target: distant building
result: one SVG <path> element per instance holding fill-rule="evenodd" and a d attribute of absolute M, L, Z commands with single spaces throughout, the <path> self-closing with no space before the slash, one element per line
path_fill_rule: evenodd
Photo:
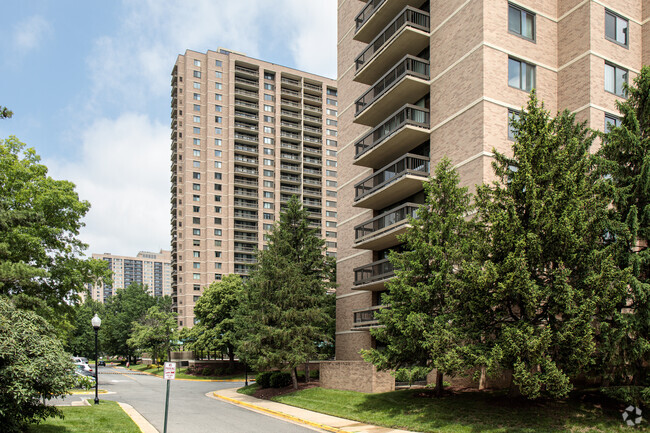
<path fill-rule="evenodd" d="M 99 254 L 92 254 L 92 259 L 108 261 L 108 267 L 113 273 L 111 284 L 88 285 L 92 298 L 102 302 L 114 294 L 117 289 L 128 287 L 131 283 L 137 283 L 146 286 L 150 295 L 155 296 L 171 295 L 171 251 L 162 250 L 158 253 L 150 252 L 140 252 L 134 257 L 113 255 L 109 253 Z"/>

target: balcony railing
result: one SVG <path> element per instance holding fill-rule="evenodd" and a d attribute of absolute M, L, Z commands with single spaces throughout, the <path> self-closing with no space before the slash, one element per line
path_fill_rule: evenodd
<path fill-rule="evenodd" d="M 322 91 L 322 86 L 306 82 L 304 82 L 304 87 L 313 90 Z"/>
<path fill-rule="evenodd" d="M 367 309 L 359 310 L 353 312 L 353 320 L 355 328 L 362 328 L 367 327 L 374 326 L 378 324 L 376 313 L 381 309 L 386 307 L 382 305 L 378 305 Z"/>
<path fill-rule="evenodd" d="M 315 143 L 322 143 L 322 139 L 321 138 L 313 137 L 306 135 L 304 137 L 304 141 Z"/>
<path fill-rule="evenodd" d="M 355 159 L 364 153 L 383 142 L 389 136 L 406 125 L 411 125 L 429 129 L 429 110 L 412 105 L 406 105 L 392 116 L 386 121 L 371 131 L 355 144 Z"/>
<path fill-rule="evenodd" d="M 423 156 L 411 154 L 407 154 L 373 174 L 355 185 L 355 202 L 366 196 L 382 188 L 400 178 L 406 175 L 411 174 L 426 178 L 429 174 L 429 158 Z"/>
<path fill-rule="evenodd" d="M 317 206 L 321 207 L 322 206 L 322 202 L 319 200 L 317 200 L 309 199 L 306 198 L 302 200 L 304 205 Z"/>
<path fill-rule="evenodd" d="M 280 189 L 280 191 L 285 192 L 291 192 L 299 194 L 300 193 L 300 189 L 297 187 L 281 184 Z"/>
<path fill-rule="evenodd" d="M 394 276 L 394 268 L 392 263 L 387 259 L 383 259 L 354 269 L 354 285 L 361 285 L 387 279 Z"/>
<path fill-rule="evenodd" d="M 235 82 L 246 84 L 254 86 L 258 86 L 259 84 L 260 83 L 256 80 L 253 80 L 240 77 L 235 77 Z"/>
<path fill-rule="evenodd" d="M 318 189 L 314 189 L 306 187 L 303 188 L 303 193 L 307 195 L 321 196 L 322 194 L 322 190 Z"/>
<path fill-rule="evenodd" d="M 252 75 L 259 76 L 259 71 L 257 70 L 241 66 L 236 65 L 234 69 L 237 71 L 244 72 Z"/>
<path fill-rule="evenodd" d="M 305 114 L 303 118 L 305 119 L 303 120 L 319 123 L 321 123 L 323 118 L 314 116 L 307 115 Z"/>
<path fill-rule="evenodd" d="M 300 134 L 296 134 L 284 131 L 283 129 L 281 132 L 281 136 L 284 137 L 300 140 Z"/>
<path fill-rule="evenodd" d="M 249 190 L 237 188 L 236 189 L 235 187 L 234 192 L 235 195 L 239 195 L 251 197 L 258 197 L 258 192 L 255 190 Z"/>
<path fill-rule="evenodd" d="M 288 164 L 280 164 L 280 167 L 282 170 L 299 171 L 301 170 L 300 165 Z"/>
<path fill-rule="evenodd" d="M 280 153 L 282 154 L 280 155 L 282 159 L 299 160 L 301 159 L 296 155 L 284 153 Z"/>
<path fill-rule="evenodd" d="M 322 113 L 322 108 L 315 106 L 310 105 L 308 104 L 304 104 L 304 109 L 307 110 Z"/>
<path fill-rule="evenodd" d="M 322 102 L 322 97 L 308 94 L 304 93 L 306 94 L 303 94 L 303 98 L 309 100 L 320 102 Z"/>
<path fill-rule="evenodd" d="M 242 210 L 235 210 L 234 213 L 234 217 L 239 218 L 256 219 L 259 217 L 258 216 L 257 212 L 246 211 Z"/>
<path fill-rule="evenodd" d="M 245 112 L 241 111 L 235 110 L 235 116 L 238 117 L 243 117 L 255 120 L 259 120 L 259 116 L 255 114 Z"/>
<path fill-rule="evenodd" d="M 280 122 L 281 126 L 284 126 L 297 129 L 301 129 L 301 124 L 299 123 L 284 121 L 282 121 Z"/>
<path fill-rule="evenodd" d="M 290 117 L 299 118 L 301 116 L 299 112 L 295 112 L 288 110 L 281 110 L 281 115 L 290 116 Z"/>
<path fill-rule="evenodd" d="M 356 101 L 356 111 L 355 115 L 358 115 L 398 82 L 405 76 L 411 76 L 423 79 L 428 80 L 430 76 L 430 66 L 428 61 L 407 54 L 400 62 L 381 78 L 367 91 Z"/>
<path fill-rule="evenodd" d="M 321 159 L 313 158 L 305 156 L 303 159 L 304 161 L 305 162 L 313 164 L 322 165 L 322 161 Z"/>
<path fill-rule="evenodd" d="M 300 181 L 300 177 L 298 176 L 294 176 L 286 175 L 282 174 L 280 177 L 282 181 L 283 180 L 291 182 L 295 182 L 299 183 Z"/>
<path fill-rule="evenodd" d="M 258 164 L 258 159 L 256 158 L 251 158 L 240 155 L 235 154 L 234 156 L 234 160 L 236 161 L 243 162 L 247 163 Z"/>
<path fill-rule="evenodd" d="M 249 141 L 258 142 L 258 136 L 251 135 L 245 134 L 235 133 L 234 136 L 235 139 L 240 139 Z"/>
<path fill-rule="evenodd" d="M 234 206 L 241 207 L 257 208 L 259 207 L 257 202 L 255 201 L 243 200 L 235 199 L 234 202 Z"/>
<path fill-rule="evenodd" d="M 235 144 L 234 147 L 235 150 L 239 150 L 254 153 L 258 153 L 258 148 L 253 146 L 248 146 L 240 144 Z"/>
<path fill-rule="evenodd" d="M 308 178 L 304 178 L 303 181 L 304 184 L 307 184 L 321 186 L 323 182 L 315 179 Z"/>
<path fill-rule="evenodd" d="M 260 104 L 251 102 L 241 100 L 239 99 L 235 99 L 235 105 L 238 105 L 256 109 L 258 109 Z"/>
<path fill-rule="evenodd" d="M 304 130 L 307 131 L 315 133 L 322 134 L 322 128 L 318 128 L 310 126 L 304 125 Z"/>
<path fill-rule="evenodd" d="M 355 28 L 355 32 L 359 30 L 363 25 L 374 13 L 384 2 L 386 0 L 370 0 L 357 16 L 355 18 L 355 22 L 356 26 Z"/>
<path fill-rule="evenodd" d="M 285 89 L 284 87 L 279 91 L 284 95 L 286 95 L 300 97 L 300 92 L 297 92 L 294 90 Z"/>
<path fill-rule="evenodd" d="M 241 177 L 235 176 L 234 181 L 234 183 L 248 185 L 255 186 L 259 185 L 256 179 L 243 178 Z"/>
<path fill-rule="evenodd" d="M 355 240 L 358 241 L 372 235 L 382 231 L 385 228 L 401 222 L 405 223 L 408 219 L 408 216 L 415 217 L 418 205 L 413 203 L 407 203 L 394 209 L 388 211 L 355 227 Z"/>
<path fill-rule="evenodd" d="M 257 248 L 249 245 L 247 244 L 243 244 L 235 243 L 234 247 L 234 251 L 254 252 L 255 250 L 256 252 Z"/>
<path fill-rule="evenodd" d="M 284 83 L 289 84 L 295 86 L 300 86 L 300 81 L 284 77 L 281 78 L 281 83 Z"/>
<path fill-rule="evenodd" d="M 303 148 L 304 152 L 319 154 L 322 154 L 322 150 L 315 148 L 307 147 L 305 147 Z"/>
<path fill-rule="evenodd" d="M 253 241 L 257 241 L 257 235 L 252 235 L 241 233 L 235 232 L 234 237 L 235 240 Z"/>
<path fill-rule="evenodd" d="M 235 166 L 234 169 L 235 172 L 237 172 L 249 174 L 254 175 L 258 175 L 258 170 L 256 169 L 238 166 Z"/>
<path fill-rule="evenodd" d="M 281 99 L 281 104 L 295 107 L 300 108 L 301 106 L 299 103 L 284 99 Z"/>
<path fill-rule="evenodd" d="M 429 32 L 430 26 L 430 17 L 428 13 L 408 6 L 404 9 L 386 28 L 381 34 L 377 36 L 359 56 L 355 60 L 356 71 L 358 71 L 373 58 L 373 57 L 385 44 L 389 40 L 405 26 L 412 27 L 424 31 Z"/>
<path fill-rule="evenodd" d="M 322 175 L 322 172 L 323 171 L 310 168 L 304 168 L 304 173 L 315 175 L 319 175 L 318 176 Z"/>
<path fill-rule="evenodd" d="M 235 122 L 235 127 L 249 130 L 254 131 L 258 131 L 258 126 L 256 125 L 246 123 L 242 122 Z"/>
<path fill-rule="evenodd" d="M 251 91 L 238 88 L 235 88 L 235 92 L 233 93 L 237 94 L 252 97 L 257 98 L 258 96 L 258 92 Z"/>
<path fill-rule="evenodd" d="M 300 146 L 298 145 L 282 141 L 281 143 L 281 147 L 300 151 Z"/>
<path fill-rule="evenodd" d="M 234 222 L 234 227 L 238 229 L 251 230 L 257 230 L 258 228 L 257 224 L 247 224 L 238 222 Z"/>

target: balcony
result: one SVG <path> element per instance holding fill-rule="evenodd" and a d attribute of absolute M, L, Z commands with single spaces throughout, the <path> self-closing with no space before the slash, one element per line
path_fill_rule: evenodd
<path fill-rule="evenodd" d="M 281 130 L 281 137 L 283 137 L 290 140 L 295 140 L 299 142 L 301 138 L 300 134 L 297 134 L 283 130 Z"/>
<path fill-rule="evenodd" d="M 370 43 L 355 60 L 356 73 L 353 80 L 367 84 L 371 84 L 378 80 L 385 72 L 385 65 L 393 65 L 405 54 L 416 55 L 429 45 L 430 18 L 429 13 L 408 6 Z"/>
<path fill-rule="evenodd" d="M 306 156 L 304 156 L 303 159 L 304 162 L 308 164 L 319 166 L 319 167 L 322 166 L 322 160 L 319 158 L 313 158 Z"/>
<path fill-rule="evenodd" d="M 250 76 L 257 77 L 259 76 L 259 72 L 258 70 L 242 66 L 236 65 L 235 66 L 235 71 L 236 75 L 246 75 Z"/>
<path fill-rule="evenodd" d="M 303 98 L 306 100 L 313 101 L 317 102 L 322 103 L 322 97 L 314 95 L 309 94 L 307 93 L 303 93 Z"/>
<path fill-rule="evenodd" d="M 303 195 L 307 196 L 318 197 L 322 197 L 322 190 L 320 189 L 312 189 L 314 188 L 303 187 Z"/>
<path fill-rule="evenodd" d="M 234 251 L 239 252 L 254 252 L 258 249 L 257 248 L 248 244 L 242 244 L 238 242 L 234 242 Z"/>
<path fill-rule="evenodd" d="M 301 183 L 301 179 L 300 176 L 295 176 L 283 174 L 282 173 L 280 177 L 282 181 L 290 182 L 292 183 L 299 184 Z"/>
<path fill-rule="evenodd" d="M 235 105 L 238 106 L 246 107 L 252 109 L 258 110 L 259 108 L 259 104 L 257 103 L 247 101 L 240 99 L 235 98 Z"/>
<path fill-rule="evenodd" d="M 235 218 L 239 218 L 251 220 L 257 220 L 258 218 L 258 214 L 257 212 L 242 210 L 235 210 L 234 212 L 234 216 Z"/>
<path fill-rule="evenodd" d="M 241 144 L 234 144 L 234 149 L 238 151 L 245 152 L 257 155 L 258 153 L 258 147 L 254 146 L 249 146 Z"/>
<path fill-rule="evenodd" d="M 321 200 L 316 200 L 307 198 L 303 198 L 303 205 L 308 206 L 322 207 L 322 203 Z"/>
<path fill-rule="evenodd" d="M 233 236 L 235 240 L 237 240 L 249 242 L 257 242 L 257 235 L 252 235 L 247 233 L 243 233 L 235 231 Z"/>
<path fill-rule="evenodd" d="M 235 254 L 234 258 L 234 262 L 237 263 L 255 264 L 258 261 L 253 257 L 249 257 L 246 255 L 239 254 Z"/>
<path fill-rule="evenodd" d="M 288 117 L 294 119 L 299 119 L 301 118 L 301 114 L 299 111 L 297 112 L 289 110 L 282 109 L 281 112 L 281 116 L 284 117 Z"/>
<path fill-rule="evenodd" d="M 376 316 L 376 312 L 382 309 L 387 307 L 383 305 L 378 305 L 365 309 L 361 309 L 353 310 L 353 326 L 352 330 L 367 330 L 378 326 L 378 322 Z"/>
<path fill-rule="evenodd" d="M 396 15 L 406 6 L 411 6 L 416 7 L 422 4 L 422 0 L 393 0 L 389 1 L 381 0 L 370 0 L 355 18 L 355 34 L 353 38 L 358 41 L 369 43 L 390 21 Z"/>
<path fill-rule="evenodd" d="M 281 77 L 281 83 L 287 85 L 287 87 L 288 87 L 296 89 L 300 89 L 301 88 L 301 84 L 300 80 L 290 78 L 286 77 Z"/>
<path fill-rule="evenodd" d="M 304 131 L 308 132 L 322 135 L 322 128 L 313 127 L 313 126 L 304 125 Z"/>
<path fill-rule="evenodd" d="M 280 186 L 280 190 L 281 192 L 285 192 L 297 194 L 300 194 L 300 189 L 301 188 L 290 185 L 281 184 Z"/>
<path fill-rule="evenodd" d="M 256 114 L 246 112 L 237 110 L 234 111 L 235 118 L 244 118 L 252 120 L 258 120 L 259 118 L 260 117 Z"/>
<path fill-rule="evenodd" d="M 322 138 L 305 135 L 304 137 L 304 141 L 306 142 L 322 144 Z"/>
<path fill-rule="evenodd" d="M 308 168 L 305 167 L 304 170 L 303 170 L 305 174 L 315 175 L 318 176 L 322 176 L 322 172 L 320 169 L 316 169 Z"/>
<path fill-rule="evenodd" d="M 313 116 L 305 114 L 303 117 L 304 122 L 307 123 L 319 125 L 322 125 L 322 117 Z"/>
<path fill-rule="evenodd" d="M 298 151 L 300 151 L 300 146 L 296 144 L 291 143 L 282 141 L 281 144 L 281 148 L 293 150 Z"/>
<path fill-rule="evenodd" d="M 302 129 L 302 125 L 299 123 L 286 121 L 282 120 L 280 123 L 281 126 L 286 128 L 289 129 L 300 132 Z"/>
<path fill-rule="evenodd" d="M 257 179 L 246 178 L 238 176 L 235 176 L 234 181 L 235 184 L 239 184 L 244 185 L 257 187 L 258 183 Z"/>
<path fill-rule="evenodd" d="M 258 174 L 258 170 L 256 169 L 244 167 L 236 165 L 234 167 L 234 171 L 238 173 L 244 173 L 249 175 L 253 175 L 257 176 Z"/>
<path fill-rule="evenodd" d="M 238 199 L 234 199 L 233 204 L 236 207 L 241 207 L 252 208 L 256 209 L 259 207 L 258 204 L 257 200 Z"/>
<path fill-rule="evenodd" d="M 251 90 L 255 90 L 259 89 L 259 84 L 258 80 L 254 80 L 237 76 L 236 75 L 234 80 L 239 86 L 247 88 Z"/>
<path fill-rule="evenodd" d="M 383 259 L 354 269 L 354 283 L 353 290 L 359 290 L 380 291 L 385 289 L 385 282 L 394 276 L 394 268 L 392 263 L 387 259 Z"/>
<path fill-rule="evenodd" d="M 304 88 L 308 89 L 322 93 L 322 85 L 318 84 L 313 84 L 308 82 L 304 82 Z"/>
<path fill-rule="evenodd" d="M 381 209 L 403 198 L 411 195 L 423 189 L 422 183 L 429 177 L 429 158 L 419 155 L 407 154 L 374 173 L 355 185 L 355 193 L 354 206 L 373 209 Z"/>
<path fill-rule="evenodd" d="M 296 98 L 294 99 L 299 100 L 301 96 L 301 92 L 292 90 L 282 87 L 281 89 L 281 93 L 283 96 L 287 96 L 291 98 Z"/>
<path fill-rule="evenodd" d="M 235 187 L 234 190 L 234 195 L 238 196 L 253 197 L 257 198 L 258 196 L 258 192 L 257 190 L 245 189 Z"/>
<path fill-rule="evenodd" d="M 400 243 L 396 236 L 403 234 L 408 229 L 408 216 L 415 217 L 419 205 L 414 203 L 407 203 L 360 224 L 355 227 L 355 244 L 353 248 L 373 250 L 380 250 L 394 246 Z"/>
<path fill-rule="evenodd" d="M 322 150 L 320 149 L 308 147 L 304 146 L 306 147 L 303 147 L 303 151 L 306 153 L 322 155 Z"/>
<path fill-rule="evenodd" d="M 239 222 L 235 221 L 233 226 L 237 229 L 257 232 L 258 228 L 257 224 L 250 224 L 242 222 Z"/>
<path fill-rule="evenodd" d="M 258 131 L 258 127 L 256 124 L 252 124 L 244 122 L 242 122 L 234 121 L 234 126 L 236 130 L 251 131 Z"/>
<path fill-rule="evenodd" d="M 258 93 L 259 92 L 246 90 L 241 88 L 235 87 L 234 92 L 237 95 L 245 99 L 249 99 L 254 101 L 259 99 Z"/>
<path fill-rule="evenodd" d="M 246 156 L 235 154 L 234 157 L 234 161 L 245 164 L 255 166 L 257 166 L 259 163 L 257 158 L 246 157 Z"/>
<path fill-rule="evenodd" d="M 284 171 L 289 171 L 300 172 L 301 170 L 300 164 L 289 164 L 281 163 L 280 166 L 281 170 Z"/>
<path fill-rule="evenodd" d="M 282 159 L 286 159 L 291 160 L 300 161 L 300 159 L 298 155 L 296 155 L 288 153 L 281 152 L 280 157 Z"/>
<path fill-rule="evenodd" d="M 305 112 L 309 112 L 314 113 L 321 114 L 322 112 L 323 111 L 321 107 L 316 106 L 307 104 L 304 104 L 304 108 L 303 106 Z"/>
<path fill-rule="evenodd" d="M 318 180 L 319 179 L 314 179 L 306 177 L 303 179 L 303 183 L 306 184 L 318 186 L 322 186 L 322 181 Z"/>
<path fill-rule="evenodd" d="M 401 60 L 356 101 L 355 123 L 375 126 L 393 112 L 405 103 L 416 101 L 429 92 L 430 88 L 429 82 L 430 74 L 429 61 L 408 55 Z"/>
<path fill-rule="evenodd" d="M 430 138 L 429 125 L 429 110 L 412 105 L 406 105 L 355 143 L 355 165 L 374 168 L 379 168 L 416 147 Z"/>
<path fill-rule="evenodd" d="M 237 140 L 243 140 L 257 143 L 259 141 L 257 135 L 253 135 L 237 133 L 235 131 L 234 138 Z"/>
<path fill-rule="evenodd" d="M 285 99 L 281 99 L 281 105 L 293 107 L 297 108 L 301 108 L 301 104 L 300 103 Z"/>

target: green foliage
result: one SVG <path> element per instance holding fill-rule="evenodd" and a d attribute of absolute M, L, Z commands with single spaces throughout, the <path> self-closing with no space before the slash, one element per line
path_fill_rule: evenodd
<path fill-rule="evenodd" d="M 171 312 L 170 309 L 166 310 L 157 305 L 153 305 L 147 312 L 142 322 L 133 322 L 133 332 L 127 343 L 133 349 L 147 351 L 151 353 L 152 362 L 156 363 L 164 361 L 165 357 L 171 346 L 177 326 L 176 317 L 176 313 Z"/>
<path fill-rule="evenodd" d="M 277 371 L 272 373 L 269 379 L 269 386 L 272 388 L 280 388 L 288 386 L 292 383 L 292 378 L 290 373 L 286 372 Z"/>
<path fill-rule="evenodd" d="M 71 372 L 73 368 L 71 360 L 54 334 L 54 330 L 44 319 L 33 312 L 16 308 L 11 301 L 4 296 L 0 296 L 0 369 L 0 423 L 3 432 L 15 432 L 22 431 L 25 425 L 61 413 L 54 407 L 43 404 L 42 399 L 65 395 L 74 382 Z"/>
<path fill-rule="evenodd" d="M 650 387 L 646 386 L 612 386 L 610 387 L 601 388 L 601 392 L 605 395 L 618 401 L 625 405 L 632 405 L 639 407 L 650 408 Z"/>
<path fill-rule="evenodd" d="M 498 182 L 478 187 L 476 202 L 485 237 L 477 247 L 483 251 L 483 258 L 463 267 L 463 277 L 469 283 L 463 286 L 458 305 L 469 338 L 466 350 L 474 356 L 476 365 L 486 365 L 490 371 L 512 369 L 513 382 L 526 397 L 535 398 L 543 394 L 558 397 L 566 396 L 571 389 L 569 378 L 588 371 L 593 367 L 596 350 L 596 331 L 593 320 L 608 315 L 625 290 L 627 275 L 615 266 L 610 248 L 602 243 L 607 229 L 606 219 L 608 200 L 599 191 L 600 180 L 594 180 L 593 159 L 589 153 L 593 138 L 583 124 L 576 124 L 574 115 L 565 112 L 552 119 L 533 94 L 519 120 L 513 122 L 518 132 L 511 158 L 496 151 L 493 165 Z"/>
<path fill-rule="evenodd" d="M 333 318 L 327 308 L 328 299 L 327 290 L 334 287 L 334 259 L 325 255 L 325 241 L 318 237 L 315 230 L 308 227 L 307 214 L 296 197 L 292 197 L 285 212 L 281 213 L 280 220 L 269 234 L 268 249 L 257 253 L 257 264 L 252 273 L 237 316 L 239 345 L 237 351 L 239 357 L 258 370 L 289 368 L 292 372 L 297 365 L 318 357 L 323 343 L 333 341 L 333 335 L 328 334 Z M 293 383 L 297 387 L 297 377 Z"/>
<path fill-rule="evenodd" d="M 269 388 L 270 386 L 270 379 L 271 375 L 275 372 L 271 371 L 267 371 L 263 372 L 259 372 L 256 376 L 255 382 L 258 385 L 262 388 Z"/>
<path fill-rule="evenodd" d="M 89 297 L 83 303 L 75 306 L 72 321 L 73 328 L 69 338 L 66 343 L 66 350 L 76 356 L 85 357 L 91 359 L 95 357 L 95 353 L 94 330 L 91 323 L 92 317 L 96 314 L 105 321 L 106 319 L 104 304 Z M 103 333 L 103 328 L 98 332 Z"/>
<path fill-rule="evenodd" d="M 150 296 L 145 287 L 139 284 L 132 284 L 124 289 L 118 289 L 115 294 L 108 299 L 105 304 L 105 318 L 103 318 L 102 327 L 99 332 L 102 339 L 102 352 L 127 357 L 131 357 L 134 353 L 133 348 L 127 342 L 133 330 L 133 322 L 139 322 L 143 320 L 148 310 L 156 304 L 166 309 L 172 305 L 169 297 L 158 298 Z"/>
<path fill-rule="evenodd" d="M 376 315 L 381 327 L 372 330 L 372 334 L 382 343 L 382 349 L 372 349 L 363 352 L 363 357 L 381 369 L 395 370 L 399 376 L 410 382 L 416 377 L 423 377 L 434 368 L 445 374 L 457 374 L 467 368 L 462 351 L 467 336 L 462 329 L 462 320 L 458 315 L 458 291 L 459 281 L 456 274 L 475 246 L 473 231 L 474 224 L 465 217 L 472 209 L 467 188 L 458 187 L 459 177 L 446 157 L 436 167 L 434 176 L 425 183 L 425 204 L 418 209 L 415 217 L 409 217 L 410 228 L 401 238 L 405 245 L 405 252 L 391 252 L 390 259 L 394 266 L 396 276 L 388 284 L 389 291 L 382 296 L 382 304 L 391 306 L 380 310 Z"/>
<path fill-rule="evenodd" d="M 242 281 L 238 274 L 225 275 L 222 280 L 213 282 L 203 293 L 195 305 L 194 312 L 198 322 L 193 328 L 194 332 L 184 333 L 183 335 L 195 340 L 194 345 L 204 350 L 228 353 L 231 364 L 234 360 L 234 349 L 237 343 L 236 329 L 234 316 L 242 298 L 244 289 Z"/>
<path fill-rule="evenodd" d="M 0 119 L 10 118 L 13 116 L 13 112 L 8 109 L 7 107 L 1 106 L 0 107 Z"/>
<path fill-rule="evenodd" d="M 78 389 L 89 390 L 95 386 L 95 381 L 88 376 L 74 374 L 74 388 Z"/>
<path fill-rule="evenodd" d="M 83 224 L 81 220 L 91 207 L 88 202 L 80 200 L 71 182 L 53 179 L 47 175 L 47 167 L 40 163 L 40 158 L 33 149 L 26 149 L 24 144 L 13 136 L 5 140 L 0 140 L 0 295 L 12 295 L 22 294 L 43 300 L 58 316 L 54 323 L 69 313 L 70 304 L 63 300 L 74 301 L 86 284 L 108 276 L 106 264 L 96 260 L 82 258 L 81 254 L 88 247 L 78 239 L 79 231 Z"/>
<path fill-rule="evenodd" d="M 628 98 L 616 104 L 623 117 L 620 127 L 612 127 L 608 133 L 601 134 L 604 143 L 598 153 L 600 174 L 606 179 L 605 191 L 611 197 L 613 205 L 608 215 L 609 240 L 613 245 L 617 266 L 630 272 L 629 286 L 623 296 L 615 298 L 615 312 L 601 321 L 598 360 L 599 372 L 614 384 L 643 386 L 650 387 L 650 377 L 647 373 L 647 363 L 650 358 L 650 234 L 650 67 L 645 66 L 634 80 L 634 85 L 627 88 Z"/>

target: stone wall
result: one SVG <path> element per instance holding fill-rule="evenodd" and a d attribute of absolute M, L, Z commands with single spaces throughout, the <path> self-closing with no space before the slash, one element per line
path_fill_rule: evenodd
<path fill-rule="evenodd" d="M 320 386 L 324 388 L 337 389 L 371 393 L 387 392 L 395 390 L 395 379 L 390 373 L 377 371 L 373 365 L 363 361 L 326 361 L 321 363 L 320 368 Z"/>

